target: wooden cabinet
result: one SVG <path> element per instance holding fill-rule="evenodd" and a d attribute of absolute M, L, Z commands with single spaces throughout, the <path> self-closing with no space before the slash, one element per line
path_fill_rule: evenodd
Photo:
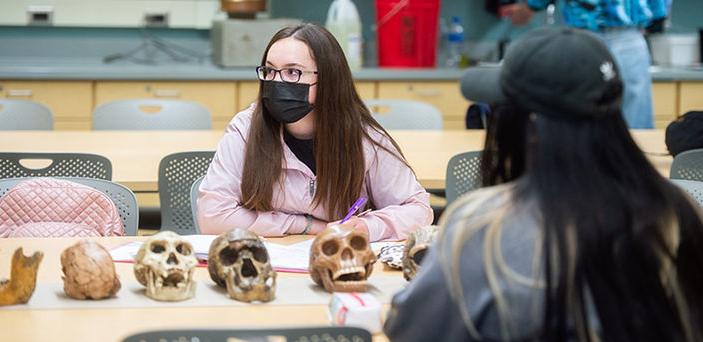
<path fill-rule="evenodd" d="M 470 103 L 461 95 L 459 81 L 421 81 L 417 82 L 393 81 L 378 82 L 377 98 L 384 99 L 410 99 L 428 103 L 438 108 L 443 113 L 444 125 L 444 129 L 464 129 L 465 126 L 464 121 L 466 111 Z"/>
<path fill-rule="evenodd" d="M 677 108 L 677 83 L 673 82 L 653 82 L 652 87 L 652 91 L 653 111 L 655 128 L 664 128 L 677 117 L 678 113 Z"/>
<path fill-rule="evenodd" d="M 689 111 L 694 110 L 703 110 L 703 82 L 681 82 L 679 92 L 679 101 L 678 114 L 680 115 L 684 114 Z"/>
<path fill-rule="evenodd" d="M 120 99 L 143 98 L 181 99 L 198 102 L 209 110 L 213 120 L 213 129 L 220 130 L 224 128 L 229 120 L 236 111 L 236 82 L 198 81 L 175 81 L 141 82 L 102 81 L 95 84 L 95 106 L 111 101 Z"/>
<path fill-rule="evenodd" d="M 90 119 L 92 111 L 93 89 L 92 81 L 0 81 L 0 98 L 29 100 L 41 103 L 48 107 L 52 112 L 54 116 L 54 129 L 59 130 L 81 130 L 90 129 Z"/>

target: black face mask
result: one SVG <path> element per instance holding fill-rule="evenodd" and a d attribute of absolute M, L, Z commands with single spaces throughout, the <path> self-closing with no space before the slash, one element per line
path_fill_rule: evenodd
<path fill-rule="evenodd" d="M 313 105 L 308 102 L 310 84 L 290 83 L 271 81 L 262 81 L 262 101 L 264 106 L 270 115 L 277 121 L 283 123 L 293 123 L 301 119 L 313 110 Z"/>

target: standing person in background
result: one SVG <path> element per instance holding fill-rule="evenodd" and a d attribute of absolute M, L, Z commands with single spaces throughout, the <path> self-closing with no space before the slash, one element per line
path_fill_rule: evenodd
<path fill-rule="evenodd" d="M 651 77 L 648 69 L 651 61 L 647 45 L 642 32 L 651 23 L 665 19 L 668 12 L 667 0 L 565 0 L 562 12 L 566 24 L 573 27 L 590 30 L 602 38 L 614 57 L 621 74 L 625 89 L 623 97 L 623 114 L 629 128 L 654 128 L 651 89 Z M 543 9 L 553 1 L 547 0 L 527 0 L 527 2 L 508 5 L 501 8 L 501 14 L 511 18 L 514 25 L 525 25 L 530 21 L 535 11 Z"/>
<path fill-rule="evenodd" d="M 431 223 L 433 216 L 429 201 L 429 195 L 419 183 L 394 140 L 374 119 L 356 92 L 350 69 L 339 44 L 328 31 L 317 25 L 305 24 L 282 29 L 273 36 L 264 53 L 261 66 L 256 68 L 260 84 L 258 100 L 234 117 L 227 128 L 199 190 L 197 217 L 201 231 L 206 234 L 218 234 L 235 227 L 246 228 L 261 236 L 278 236 L 290 234 L 316 234 L 325 229 L 329 222 L 340 220 L 359 197 L 367 197 L 371 211 L 364 215 L 352 216 L 346 223 L 368 234 L 370 240 L 403 239 L 414 229 Z"/>
<path fill-rule="evenodd" d="M 703 226 L 700 208 L 688 195 L 657 172 L 631 138 L 621 114 L 622 83 L 613 59 L 600 39 L 588 32 L 564 27 L 549 27 L 531 31 L 511 45 L 500 68 L 469 68 L 463 77 L 462 93 L 469 100 L 500 104 L 490 117 L 482 163 L 482 179 L 488 186 L 469 193 L 454 202 L 441 217 L 439 235 L 416 277 L 395 296 L 383 330 L 391 341 L 575 341 L 703 342 Z"/>

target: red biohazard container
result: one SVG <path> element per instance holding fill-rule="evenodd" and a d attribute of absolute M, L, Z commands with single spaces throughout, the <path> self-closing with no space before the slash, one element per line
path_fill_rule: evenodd
<path fill-rule="evenodd" d="M 435 67 L 437 47 L 438 21 L 440 0 L 376 0 L 379 67 Z"/>

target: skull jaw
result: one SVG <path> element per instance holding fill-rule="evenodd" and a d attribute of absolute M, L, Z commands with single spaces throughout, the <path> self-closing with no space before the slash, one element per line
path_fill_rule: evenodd
<path fill-rule="evenodd" d="M 196 282 L 192 278 L 192 270 L 185 272 L 178 270 L 173 270 L 164 277 L 157 273 L 149 269 L 146 274 L 147 277 L 146 282 L 146 295 L 150 298 L 160 301 L 183 301 L 194 297 L 195 293 Z M 180 277 L 176 285 L 172 286 L 170 280 L 174 277 Z"/>
<path fill-rule="evenodd" d="M 265 277 L 262 275 L 255 277 L 242 277 L 235 272 L 226 272 L 226 288 L 230 298 L 238 301 L 250 303 L 254 301 L 267 302 L 271 301 L 275 298 L 276 280 L 276 274 L 274 273 L 270 276 Z"/>
<path fill-rule="evenodd" d="M 324 269 L 318 270 L 318 276 L 325 290 L 329 292 L 366 292 L 368 287 L 367 279 L 370 272 L 366 272 L 366 268 L 360 267 L 353 270 L 346 271 L 338 271 L 334 273 L 328 269 Z M 356 275 L 350 279 L 346 279 L 345 275 L 356 273 Z"/>

